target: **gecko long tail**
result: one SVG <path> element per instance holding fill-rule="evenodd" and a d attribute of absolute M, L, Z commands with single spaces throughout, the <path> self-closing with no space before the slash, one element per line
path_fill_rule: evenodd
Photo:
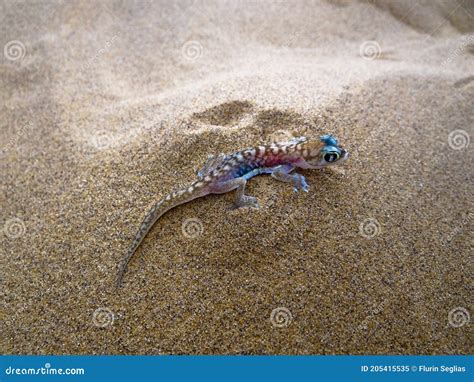
<path fill-rule="evenodd" d="M 189 192 L 189 190 L 194 190 L 194 183 L 190 188 L 174 192 L 169 194 L 154 205 L 147 214 L 142 222 L 138 231 L 132 243 L 123 259 L 119 269 L 116 284 L 117 288 L 121 286 L 125 272 L 132 257 L 146 236 L 157 220 L 170 210 L 177 206 L 188 202 L 204 195 L 196 192 Z"/>

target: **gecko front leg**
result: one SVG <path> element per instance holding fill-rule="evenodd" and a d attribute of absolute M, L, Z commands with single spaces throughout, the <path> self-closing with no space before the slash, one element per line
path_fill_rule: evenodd
<path fill-rule="evenodd" d="M 251 196 L 245 195 L 245 188 L 247 181 L 244 177 L 240 177 L 233 179 L 216 184 L 211 187 L 211 192 L 218 194 L 222 193 L 226 193 L 233 190 L 237 190 L 236 191 L 234 206 L 236 208 L 244 207 L 248 207 L 259 208 L 258 202 L 256 198 Z"/>
<path fill-rule="evenodd" d="M 289 173 L 295 169 L 294 165 L 288 164 L 284 164 L 286 165 L 281 165 L 274 168 L 271 175 L 274 179 L 285 182 L 292 182 L 294 186 L 294 191 L 296 192 L 301 189 L 307 193 L 309 189 L 309 186 L 306 181 L 305 177 L 300 174 L 295 173 L 294 175 Z"/>

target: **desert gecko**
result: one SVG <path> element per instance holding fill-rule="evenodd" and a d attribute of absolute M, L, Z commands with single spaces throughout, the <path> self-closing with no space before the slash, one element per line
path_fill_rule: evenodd
<path fill-rule="evenodd" d="M 274 178 L 280 181 L 293 183 L 295 191 L 302 190 L 308 193 L 309 187 L 304 176 L 297 173 L 290 174 L 295 168 L 310 169 L 318 169 L 344 162 L 348 157 L 348 152 L 339 146 L 337 139 L 329 135 L 325 135 L 317 139 L 309 139 L 305 137 L 299 137 L 287 142 L 274 143 L 270 145 L 248 148 L 229 155 L 221 154 L 209 157 L 203 168 L 197 173 L 197 180 L 186 188 L 171 193 L 159 201 L 153 206 L 144 219 L 132 243 L 127 252 L 119 269 L 117 281 L 117 288 L 121 283 L 128 263 L 151 228 L 161 216 L 173 208 L 209 194 L 221 194 L 236 190 L 235 199 L 235 207 L 259 207 L 256 198 L 245 194 L 245 187 L 248 180 L 259 174 L 270 174 Z"/>

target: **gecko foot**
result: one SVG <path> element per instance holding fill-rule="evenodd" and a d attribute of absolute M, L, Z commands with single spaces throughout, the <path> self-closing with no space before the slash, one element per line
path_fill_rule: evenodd
<path fill-rule="evenodd" d="M 309 186 L 306 181 L 305 177 L 299 174 L 294 174 L 298 176 L 296 178 L 295 176 L 294 191 L 297 192 L 299 191 L 297 190 L 303 190 L 304 192 L 308 192 L 309 190 Z"/>
<path fill-rule="evenodd" d="M 233 208 L 235 209 L 243 207 L 261 208 L 260 207 L 258 203 L 257 198 L 250 196 L 244 195 L 235 203 Z"/>

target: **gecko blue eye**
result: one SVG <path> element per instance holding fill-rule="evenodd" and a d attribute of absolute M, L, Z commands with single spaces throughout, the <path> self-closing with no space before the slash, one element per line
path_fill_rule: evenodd
<path fill-rule="evenodd" d="M 330 163 L 335 161 L 339 158 L 339 154 L 336 152 L 330 152 L 332 153 L 327 153 L 324 155 L 324 159 L 325 161 Z"/>
<path fill-rule="evenodd" d="M 320 137 L 320 139 L 325 145 L 329 146 L 333 146 L 337 147 L 338 146 L 338 142 L 337 139 L 330 135 L 324 135 Z"/>

